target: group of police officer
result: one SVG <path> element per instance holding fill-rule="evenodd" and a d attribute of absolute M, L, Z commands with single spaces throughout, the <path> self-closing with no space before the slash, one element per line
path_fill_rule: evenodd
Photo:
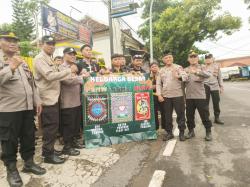
<path fill-rule="evenodd" d="M 7 32 L 0 35 L 0 124 L 0 138 L 2 150 L 1 159 L 4 163 L 7 169 L 7 180 L 11 186 L 22 186 L 23 183 L 16 166 L 18 148 L 24 163 L 23 172 L 33 173 L 39 175 L 45 174 L 47 170 L 37 165 L 34 161 L 35 147 L 35 131 L 34 116 L 37 115 L 41 117 L 42 130 L 42 154 L 45 163 L 56 164 L 61 164 L 65 162 L 61 155 L 77 156 L 84 145 L 77 141 L 83 119 L 81 102 L 81 85 L 84 79 L 95 73 L 101 74 L 134 72 L 139 73 L 147 73 L 143 68 L 143 55 L 134 55 L 130 68 L 127 66 L 125 56 L 121 54 L 115 54 L 111 55 L 112 69 L 101 68 L 98 64 L 91 61 L 92 53 L 92 49 L 90 45 L 83 45 L 80 50 L 84 58 L 76 64 L 76 57 L 77 53 L 75 49 L 69 47 L 64 49 L 62 58 L 52 59 L 56 42 L 52 36 L 44 36 L 42 39 L 41 52 L 34 58 L 34 76 L 28 66 L 19 55 L 18 38 L 14 33 Z M 198 60 L 198 55 L 195 53 L 189 53 L 189 60 L 190 66 L 184 69 L 180 65 L 174 64 L 173 56 L 170 52 L 166 52 L 163 57 L 164 67 L 159 70 L 157 63 L 151 63 L 151 78 L 153 82 L 156 122 L 157 129 L 159 128 L 158 109 L 160 109 L 162 126 L 168 132 L 164 139 L 165 140 L 173 139 L 172 128 L 173 130 L 172 117 L 173 109 L 175 109 L 177 116 L 177 123 L 180 130 L 179 138 L 182 142 L 187 138 L 194 138 L 195 119 L 194 121 L 195 109 L 197 108 L 203 123 L 206 129 L 206 140 L 212 140 L 211 131 L 212 124 L 209 118 L 209 111 L 208 106 L 210 93 L 212 95 L 216 123 L 223 123 L 219 117 L 220 112 L 219 105 L 219 95 L 223 88 L 221 78 L 219 67 L 213 62 L 213 58 L 211 54 L 206 57 L 206 65 L 199 65 Z M 64 146 L 62 151 L 55 150 L 54 146 L 59 129 L 60 123 L 60 132 L 64 141 Z M 184 131 L 186 127 L 185 108 L 186 102 L 186 110 L 187 124 L 189 132 L 185 138 Z M 186 87 L 186 91 L 184 94 L 183 83 Z"/>
<path fill-rule="evenodd" d="M 163 125 L 167 133 L 162 140 L 166 141 L 174 138 L 173 132 L 173 118 L 172 120 L 173 110 L 175 110 L 177 117 L 176 121 L 179 129 L 179 137 L 180 141 L 184 141 L 195 136 L 194 127 L 195 129 L 195 111 L 197 109 L 206 131 L 205 141 L 211 141 L 212 139 L 211 131 L 212 123 L 209 117 L 209 103 L 210 95 L 212 96 L 215 120 L 214 122 L 218 124 L 224 124 L 224 122 L 219 119 L 220 111 L 219 103 L 220 101 L 220 94 L 223 90 L 223 87 L 221 73 L 219 65 L 215 62 L 212 54 L 205 55 L 205 64 L 203 65 L 199 64 L 199 59 L 198 54 L 193 51 L 191 51 L 188 57 L 189 66 L 184 69 L 181 65 L 174 64 L 174 59 L 173 55 L 170 51 L 166 51 L 164 54 L 162 59 L 165 65 L 159 72 L 154 71 L 156 64 L 151 64 L 151 70 L 155 72 L 156 76 L 155 93 L 155 97 L 158 97 L 158 106 L 161 106 L 161 111 L 164 115 L 163 117 L 165 121 Z M 185 136 L 184 132 L 186 128 L 186 123 L 189 131 L 187 135 Z"/>

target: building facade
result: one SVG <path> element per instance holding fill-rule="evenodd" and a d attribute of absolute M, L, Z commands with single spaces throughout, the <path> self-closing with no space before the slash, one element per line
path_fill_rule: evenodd
<path fill-rule="evenodd" d="M 250 66 L 250 56 L 246 56 L 244 57 L 230 58 L 228 59 L 216 60 L 216 62 L 220 63 L 222 68 L 229 67 L 240 66 L 238 67 Z"/>

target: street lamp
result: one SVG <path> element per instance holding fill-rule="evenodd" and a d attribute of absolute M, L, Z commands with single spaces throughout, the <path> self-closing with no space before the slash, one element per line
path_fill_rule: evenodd
<path fill-rule="evenodd" d="M 150 9 L 150 63 L 153 63 L 153 36 L 152 29 L 153 31 L 152 26 L 152 11 L 154 0 L 151 0 Z"/>

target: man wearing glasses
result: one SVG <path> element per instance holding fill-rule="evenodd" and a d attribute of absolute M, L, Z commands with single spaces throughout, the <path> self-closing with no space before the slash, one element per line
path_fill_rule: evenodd
<path fill-rule="evenodd" d="M 195 135 L 194 131 L 195 125 L 195 110 L 197 109 L 198 111 L 203 124 L 206 130 L 206 134 L 205 139 L 206 141 L 210 141 L 212 140 L 211 129 L 212 124 L 209 118 L 209 109 L 206 100 L 206 95 L 205 91 L 204 82 L 206 79 L 210 77 L 211 73 L 207 71 L 206 71 L 204 66 L 199 64 L 199 59 L 198 54 L 192 51 L 191 51 L 188 57 L 188 60 L 190 64 L 191 65 L 184 69 L 188 75 L 188 79 L 186 81 L 186 108 L 187 126 L 189 130 L 189 134 L 185 137 L 188 139 L 193 138 Z"/>

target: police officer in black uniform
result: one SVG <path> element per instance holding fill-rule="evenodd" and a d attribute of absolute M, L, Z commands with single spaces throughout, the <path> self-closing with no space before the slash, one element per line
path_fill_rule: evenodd
<path fill-rule="evenodd" d="M 134 54 L 133 59 L 130 71 L 133 72 L 147 73 L 146 72 L 142 67 L 143 65 L 143 61 L 144 59 L 142 55 L 135 55 Z"/>
<path fill-rule="evenodd" d="M 77 65 L 79 72 L 80 74 L 82 71 L 83 70 L 89 72 L 91 74 L 93 74 L 99 72 L 101 69 L 97 63 L 93 62 L 91 58 L 92 58 L 92 47 L 90 45 L 86 44 L 82 46 L 80 50 L 83 56 L 83 59 L 78 62 Z"/>
<path fill-rule="evenodd" d="M 110 71 L 113 73 L 124 73 L 130 71 L 124 66 L 123 65 L 123 61 L 124 55 L 120 54 L 116 54 L 116 53 L 111 56 L 111 61 L 112 67 Z"/>

